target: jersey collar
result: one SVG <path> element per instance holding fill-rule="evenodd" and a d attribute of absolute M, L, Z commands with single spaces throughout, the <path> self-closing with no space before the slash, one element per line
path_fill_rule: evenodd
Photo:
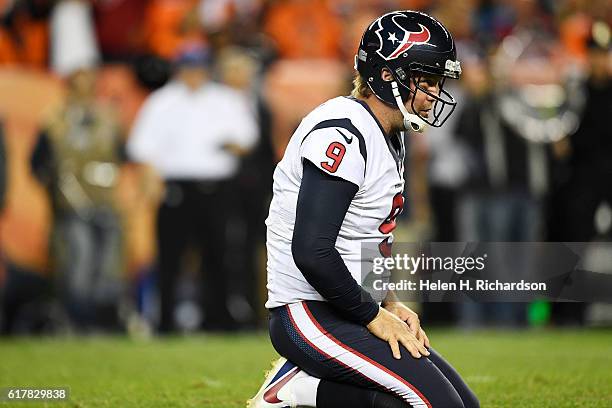
<path fill-rule="evenodd" d="M 387 134 L 377 118 L 372 111 L 368 104 L 363 101 L 356 98 L 352 96 L 344 96 L 348 99 L 358 103 L 367 111 L 374 120 L 378 126 L 384 138 L 388 148 L 391 154 L 399 168 L 401 162 L 403 161 L 405 153 L 405 148 L 403 142 L 403 137 L 401 134 L 397 135 L 389 135 Z M 400 142 L 400 151 L 398 152 L 392 144 L 391 141 L 391 137 L 397 137 Z"/>

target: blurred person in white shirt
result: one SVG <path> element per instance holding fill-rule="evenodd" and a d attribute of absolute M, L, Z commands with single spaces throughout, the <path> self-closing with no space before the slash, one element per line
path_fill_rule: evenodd
<path fill-rule="evenodd" d="M 175 330 L 176 285 L 180 272 L 183 256 L 189 248 L 195 247 L 201 256 L 203 329 L 226 330 L 234 328 L 234 322 L 228 311 L 227 304 L 228 285 L 226 260 L 226 235 L 228 215 L 232 208 L 230 182 L 239 170 L 240 160 L 257 142 L 257 127 L 254 114 L 247 100 L 236 90 L 211 81 L 210 75 L 211 59 L 208 49 L 198 44 L 188 44 L 179 51 L 175 60 L 176 71 L 173 79 L 146 100 L 135 123 L 128 145 L 128 153 L 133 160 L 150 164 L 160 173 L 166 184 L 166 194 L 158 214 L 158 261 L 160 298 L 161 302 L 160 332 L 171 332 Z"/>

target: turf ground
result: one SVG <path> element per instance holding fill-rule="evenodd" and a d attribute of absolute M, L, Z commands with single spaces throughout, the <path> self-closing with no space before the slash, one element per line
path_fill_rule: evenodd
<path fill-rule="evenodd" d="M 226 336 L 211 335 L 170 338 L 141 342 L 119 337 L 103 337 L 56 339 L 22 339 L 0 340 L 0 388 L 10 386 L 29 387 L 70 386 L 71 394 L 69 403 L 0 403 L 4 406 L 25 407 L 211 407 L 215 408 L 244 407 L 244 401 L 258 389 L 265 370 L 275 355 L 266 336 L 262 334 Z M 612 330 L 496 332 L 463 333 L 456 331 L 433 331 L 429 333 L 433 346 L 455 366 L 480 398 L 482 407 L 612 407 Z"/>

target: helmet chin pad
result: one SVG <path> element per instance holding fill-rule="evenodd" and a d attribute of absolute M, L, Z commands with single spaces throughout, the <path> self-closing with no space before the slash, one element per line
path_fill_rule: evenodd
<path fill-rule="evenodd" d="M 405 102 L 409 98 L 402 98 L 397 81 L 393 80 L 390 85 L 391 85 L 393 95 L 398 109 L 402 112 L 404 128 L 412 131 L 421 133 L 426 129 L 427 123 L 418 115 L 411 113 L 409 113 L 405 106 Z M 408 97 L 411 95 L 408 93 Z"/>

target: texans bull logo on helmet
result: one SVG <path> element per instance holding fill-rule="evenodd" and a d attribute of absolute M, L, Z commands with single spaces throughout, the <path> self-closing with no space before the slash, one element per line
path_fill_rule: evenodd
<path fill-rule="evenodd" d="M 427 45 L 435 48 L 435 44 L 429 44 L 431 34 L 428 28 L 419 23 L 417 31 L 409 31 L 402 26 L 397 20 L 402 19 L 409 20 L 406 16 L 400 13 L 390 13 L 378 19 L 377 23 L 379 27 L 375 32 L 380 41 L 380 46 L 376 52 L 384 59 L 388 61 L 396 58 L 415 45 Z M 390 23 L 384 19 L 391 19 Z"/>

